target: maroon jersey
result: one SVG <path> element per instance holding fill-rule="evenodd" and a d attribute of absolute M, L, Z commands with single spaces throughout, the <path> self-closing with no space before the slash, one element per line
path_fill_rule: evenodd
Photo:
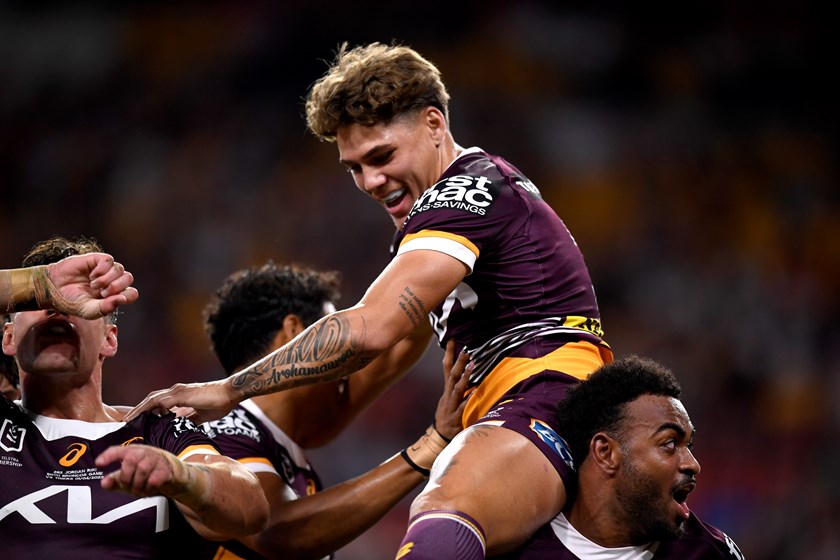
<path fill-rule="evenodd" d="M 500 157 L 489 155 L 475 147 L 461 153 L 437 182 L 416 201 L 401 231 L 397 232 L 392 250 L 395 255 L 421 249 L 443 252 L 463 262 L 469 269 L 468 275 L 449 297 L 431 313 L 431 321 L 443 348 L 450 338 L 470 350 L 475 366 L 470 383 L 477 386 L 505 356 L 537 358 L 570 341 L 584 340 L 603 346 L 600 316 L 592 282 L 577 244 L 559 217 L 542 198 L 537 187 L 517 169 Z"/>
<path fill-rule="evenodd" d="M 519 550 L 493 558 L 500 560 L 541 560 L 548 558 L 555 560 L 629 560 L 633 559 L 652 560 L 704 560 L 713 559 L 744 560 L 744 556 L 731 538 L 718 529 L 701 521 L 692 513 L 685 525 L 685 533 L 681 538 L 659 541 L 640 546 L 613 548 L 604 548 L 588 540 L 571 526 L 562 514 L 543 527 Z"/>
<path fill-rule="evenodd" d="M 3 397 L 0 401 L 0 529 L 4 557 L 18 559 L 75 558 L 212 558 L 216 547 L 201 539 L 188 524 L 174 502 L 162 496 L 139 498 L 126 493 L 103 490 L 99 484 L 104 472 L 93 461 L 110 446 L 140 443 L 161 448 L 183 458 L 196 453 L 219 453 L 212 442 L 186 419 L 145 413 L 130 422 L 95 423 L 49 418 L 32 413 Z M 115 468 L 112 464 L 104 470 L 108 473 Z"/>
<path fill-rule="evenodd" d="M 247 400 L 238 405 L 227 415 L 221 419 L 203 424 L 200 427 L 218 446 L 223 454 L 237 460 L 253 473 L 268 472 L 281 477 L 286 486 L 287 500 L 296 499 L 313 493 L 322 489 L 321 481 L 310 465 L 304 451 L 279 428 L 265 414 L 253 401 Z M 224 544 L 224 548 L 247 560 L 263 558 L 237 541 L 231 541 Z M 222 550 L 217 558 L 228 558 Z"/>

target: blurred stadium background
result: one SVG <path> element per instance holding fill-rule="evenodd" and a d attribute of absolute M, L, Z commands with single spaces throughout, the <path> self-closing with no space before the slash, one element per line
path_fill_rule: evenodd
<path fill-rule="evenodd" d="M 353 304 L 387 260 L 391 221 L 352 187 L 332 145 L 319 143 L 306 132 L 301 100 L 341 42 L 402 41 L 440 65 L 452 96 L 452 126 L 457 141 L 506 156 L 532 178 L 565 221 L 585 253 L 598 293 L 608 340 L 619 355 L 638 352 L 662 361 L 679 374 L 698 433 L 695 451 L 704 468 L 690 504 L 702 517 L 728 531 L 751 560 L 840 558 L 840 450 L 840 365 L 840 213 L 837 165 L 837 96 L 828 79 L 837 67 L 826 20 L 806 3 L 740 5 L 699 3 L 644 13 L 624 8 L 562 8 L 548 2 L 429 2 L 384 8 L 372 2 L 80 2 L 0 3 L 0 264 L 14 267 L 32 243 L 54 234 L 95 236 L 135 273 L 142 300 L 120 319 L 121 352 L 106 366 L 105 397 L 112 404 L 134 404 L 151 389 L 221 376 L 201 330 L 201 307 L 228 272 L 272 258 L 342 271 L 344 304 Z M 409 444 L 430 421 L 438 395 L 440 350 L 432 348 L 422 363 L 338 441 L 312 454 L 328 485 L 359 474 Z M 345 560 L 391 559 L 403 532 L 409 498 L 380 524 L 337 556 Z"/>

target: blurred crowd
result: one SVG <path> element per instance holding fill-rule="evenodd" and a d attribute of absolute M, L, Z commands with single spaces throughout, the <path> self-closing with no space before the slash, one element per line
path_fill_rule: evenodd
<path fill-rule="evenodd" d="M 32 244 L 53 234 L 94 236 L 134 273 L 142 298 L 119 318 L 122 349 L 104 380 L 105 401 L 132 405 L 154 388 L 222 376 L 201 329 L 201 308 L 229 272 L 266 261 L 297 262 L 343 273 L 343 304 L 352 305 L 385 263 L 393 225 L 383 212 L 354 189 L 332 145 L 319 143 L 305 129 L 302 98 L 341 42 L 403 41 L 439 64 L 452 97 L 451 125 L 459 141 L 505 156 L 526 173 L 560 214 L 584 251 L 595 284 L 607 338 L 619 356 L 638 352 L 671 366 L 684 386 L 686 405 L 698 430 L 695 450 L 704 470 L 689 504 L 706 520 L 728 531 L 751 560 L 840 557 L 840 451 L 836 444 L 840 431 L 840 206 L 837 167 L 837 122 L 827 75 L 834 64 L 828 35 L 818 17 L 804 6 L 739 12 L 734 7 L 648 17 L 625 10 L 576 11 L 536 2 L 429 3 L 379 9 L 364 2 L 323 7 L 311 3 L 78 3 L 73 7 L 4 3 L 0 14 L 0 263 L 14 267 Z M 431 421 L 440 386 L 440 350 L 432 347 L 420 365 L 335 442 L 313 454 L 327 485 L 359 474 L 399 450 Z M 408 498 L 372 531 L 338 554 L 343 560 L 391 558 L 407 519 Z"/>

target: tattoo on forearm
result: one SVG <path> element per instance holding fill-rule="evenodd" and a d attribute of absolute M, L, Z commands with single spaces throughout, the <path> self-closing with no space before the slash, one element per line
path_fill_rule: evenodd
<path fill-rule="evenodd" d="M 417 326 L 424 317 L 429 316 L 423 303 L 410 288 L 405 287 L 403 292 L 400 296 L 399 304 L 403 311 L 415 327 Z"/>
<path fill-rule="evenodd" d="M 361 368 L 371 361 L 374 357 L 361 352 L 361 342 L 364 338 L 364 327 L 359 334 L 351 332 L 350 322 L 341 317 L 330 316 L 314 324 L 295 340 L 258 362 L 251 368 L 236 376 L 232 381 L 234 387 L 240 389 L 249 397 L 272 392 L 303 384 L 340 378 Z"/>

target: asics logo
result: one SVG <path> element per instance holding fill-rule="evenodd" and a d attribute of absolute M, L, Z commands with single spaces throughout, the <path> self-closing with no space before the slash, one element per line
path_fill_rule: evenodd
<path fill-rule="evenodd" d="M 59 460 L 59 464 L 65 467 L 72 467 L 84 454 L 88 448 L 87 444 L 77 442 L 68 446 L 69 451 Z"/>

